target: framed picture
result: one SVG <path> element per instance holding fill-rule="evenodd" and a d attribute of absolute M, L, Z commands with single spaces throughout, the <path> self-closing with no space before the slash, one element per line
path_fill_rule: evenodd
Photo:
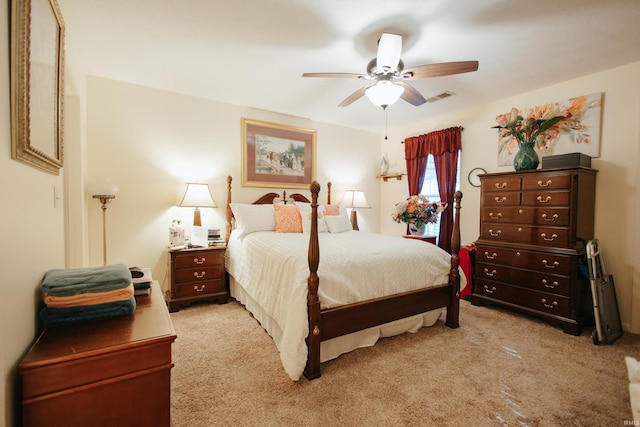
<path fill-rule="evenodd" d="M 252 187 L 307 188 L 315 178 L 316 172 L 315 162 L 316 152 L 316 131 L 284 125 L 242 118 L 242 186 Z"/>
<path fill-rule="evenodd" d="M 12 0 L 11 51 L 11 126 L 12 158 L 53 174 L 58 174 L 63 165 L 62 110 L 64 26 L 57 0 Z"/>

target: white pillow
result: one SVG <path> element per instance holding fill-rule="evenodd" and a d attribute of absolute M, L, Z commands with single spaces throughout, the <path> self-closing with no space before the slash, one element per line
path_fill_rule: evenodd
<path fill-rule="evenodd" d="M 311 223 L 311 213 L 312 211 L 310 203 L 302 202 L 295 202 L 295 205 L 299 207 L 302 219 L 303 233 L 310 233 Z M 326 217 L 325 212 L 324 206 L 320 205 L 317 211 L 318 220 L 317 224 L 319 233 L 328 232 L 327 226 L 324 218 Z"/>
<path fill-rule="evenodd" d="M 237 234 L 240 239 L 253 232 L 258 231 L 275 231 L 275 218 L 274 209 L 272 204 L 247 204 L 229 203 L 236 222 L 236 229 Z"/>
<path fill-rule="evenodd" d="M 352 228 L 349 220 L 346 216 L 342 215 L 336 216 L 326 216 L 324 218 L 330 233 L 340 233 L 352 230 Z"/>

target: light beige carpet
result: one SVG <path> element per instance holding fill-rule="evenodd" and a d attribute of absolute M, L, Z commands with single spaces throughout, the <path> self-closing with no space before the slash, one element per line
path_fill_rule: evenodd
<path fill-rule="evenodd" d="M 640 336 L 626 334 L 612 345 L 594 346 L 588 329 L 579 337 L 570 336 L 542 321 L 497 308 L 476 307 L 461 300 L 461 328 L 449 329 L 440 321 L 433 328 L 424 328 L 417 333 L 379 340 L 377 346 L 354 351 L 322 365 L 322 377 L 313 381 L 291 381 L 282 368 L 277 350 L 271 338 L 240 304 L 232 300 L 226 305 L 198 304 L 171 314 L 178 337 L 173 348 L 174 368 L 172 372 L 172 414 L 173 426 L 398 426 L 621 426 L 632 420 L 624 355 L 640 358 Z"/>

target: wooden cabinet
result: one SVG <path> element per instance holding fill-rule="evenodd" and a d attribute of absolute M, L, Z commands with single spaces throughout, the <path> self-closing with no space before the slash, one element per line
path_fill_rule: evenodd
<path fill-rule="evenodd" d="M 226 303 L 228 299 L 228 294 L 224 264 L 224 257 L 226 246 L 213 246 L 205 248 L 198 248 L 170 251 L 171 267 L 171 286 L 167 300 L 169 311 L 174 312 L 185 306 L 197 301 L 217 301 L 221 303 Z"/>
<path fill-rule="evenodd" d="M 562 327 L 566 333 L 579 335 L 583 324 L 593 316 L 589 284 L 584 272 L 586 242 L 593 238 L 596 170 L 581 167 L 481 175 L 481 189 L 480 236 L 476 244 L 476 278 L 471 297 L 472 304 L 496 304 L 541 317 Z"/>
<path fill-rule="evenodd" d="M 20 363 L 19 370 L 23 385 L 23 426 L 30 426 L 163 426 L 170 426 L 170 371 L 173 366 L 171 348 L 176 336 L 160 287 L 155 281 L 150 295 L 136 297 L 136 311 L 131 315 L 72 325 L 45 329 Z"/>

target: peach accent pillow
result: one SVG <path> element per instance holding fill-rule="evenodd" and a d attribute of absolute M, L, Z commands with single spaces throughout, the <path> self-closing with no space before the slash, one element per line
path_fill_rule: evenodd
<path fill-rule="evenodd" d="M 275 214 L 275 231 L 282 233 L 303 233 L 301 215 L 298 206 L 292 205 L 287 205 L 277 204 L 273 206 Z"/>
<path fill-rule="evenodd" d="M 340 215 L 340 205 L 326 205 L 325 203 L 324 208 L 325 212 L 327 216 L 336 216 Z"/>

